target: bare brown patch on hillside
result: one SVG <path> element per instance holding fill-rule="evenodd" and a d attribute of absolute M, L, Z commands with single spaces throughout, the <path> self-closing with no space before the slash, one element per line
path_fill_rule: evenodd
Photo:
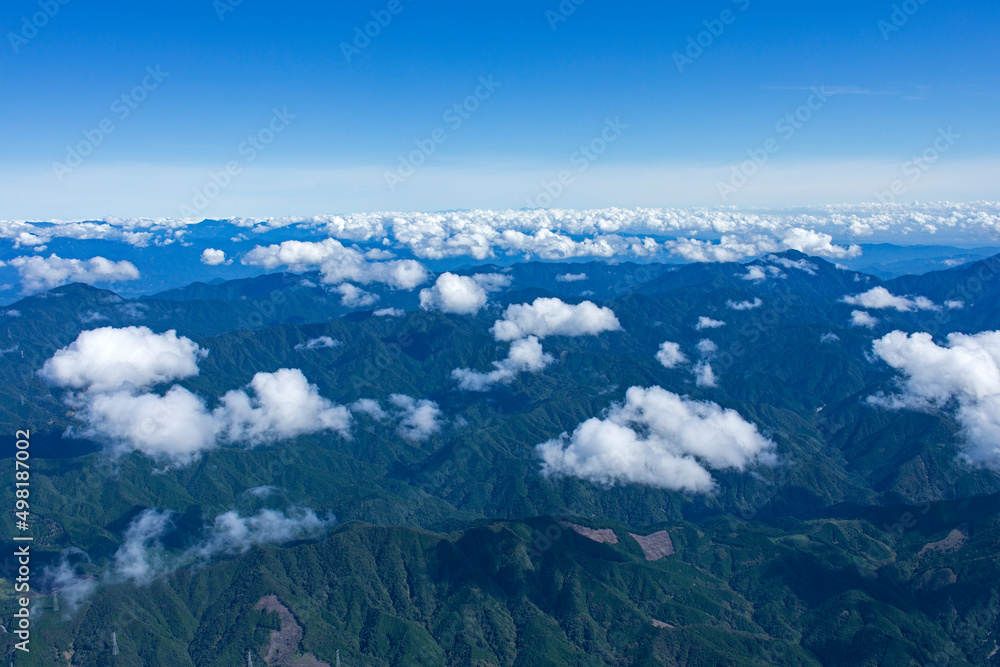
<path fill-rule="evenodd" d="M 563 522 L 564 525 L 570 528 L 575 532 L 591 540 L 602 543 L 617 544 L 619 540 L 614 531 L 610 529 L 596 529 L 590 528 L 580 525 L 567 522 Z"/>
<path fill-rule="evenodd" d="M 674 554 L 674 548 L 670 537 L 667 531 L 659 531 L 646 536 L 629 533 L 639 544 L 647 561 L 655 561 L 666 556 Z"/>
<path fill-rule="evenodd" d="M 277 613 L 281 621 L 281 630 L 272 630 L 269 644 L 265 652 L 264 661 L 269 666 L 298 667 L 331 667 L 326 663 L 321 661 L 311 654 L 301 656 L 297 655 L 299 647 L 303 634 L 303 630 L 287 607 L 281 603 L 275 595 L 269 595 L 262 598 L 253 609 L 257 610 Z"/>

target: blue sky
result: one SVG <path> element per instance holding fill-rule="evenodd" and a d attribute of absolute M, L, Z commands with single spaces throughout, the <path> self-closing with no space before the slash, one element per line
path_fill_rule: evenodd
<path fill-rule="evenodd" d="M 559 190 L 550 205 L 562 207 L 643 206 L 789 206 L 874 200 L 901 180 L 892 201 L 999 199 L 1000 5 L 986 0 L 812 3 L 749 0 L 682 3 L 570 1 L 460 3 L 413 0 L 286 4 L 231 0 L 146 3 L 17 0 L 4 5 L 0 109 L 7 131 L 0 159 L 0 219 L 75 219 L 111 216 L 255 216 L 465 208 L 517 208 L 551 203 L 539 194 Z M 731 169 L 768 147 L 767 159 L 741 182 Z M 386 23 L 368 43 L 354 41 L 374 12 Z M 412 176 L 399 159 L 418 150 L 418 141 L 428 146 Z M 478 92 L 459 125 L 445 112 Z M 602 135 L 614 139 L 584 159 L 576 152 Z M 81 145 L 90 153 L 74 166 L 66 148 Z M 777 124 L 811 103 L 804 122 Z M 740 185 L 723 198 L 720 182 Z M 928 150 L 932 160 L 906 164 Z M 256 134 L 259 151 L 243 143 Z M 678 53 L 694 56 L 678 67 Z M 705 45 L 688 52 L 690 39 Z M 609 118 L 620 130 L 606 133 Z"/>

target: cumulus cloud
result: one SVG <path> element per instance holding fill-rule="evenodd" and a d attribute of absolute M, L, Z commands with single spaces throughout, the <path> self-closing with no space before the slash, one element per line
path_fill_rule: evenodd
<path fill-rule="evenodd" d="M 204 452 L 215 448 L 217 425 L 201 398 L 179 386 L 173 386 L 162 396 L 154 393 L 140 394 L 127 390 L 106 393 L 89 392 L 72 399 L 71 403 L 76 409 L 75 417 L 85 425 L 76 434 L 106 443 L 113 454 L 120 455 L 136 450 L 157 461 L 178 465 L 189 464 Z"/>
<path fill-rule="evenodd" d="M 460 389 L 480 392 L 488 390 L 497 383 L 511 383 L 519 372 L 539 372 L 549 365 L 554 361 L 552 356 L 544 352 L 537 336 L 530 336 L 512 342 L 507 358 L 493 363 L 495 370 L 487 373 L 482 373 L 467 369 L 456 369 L 452 371 L 452 377 L 459 381 Z"/>
<path fill-rule="evenodd" d="M 538 372 L 553 362 L 553 357 L 542 350 L 540 339 L 551 335 L 573 336 L 596 335 L 605 331 L 621 330 L 621 325 L 611 309 L 598 306 L 589 301 L 574 305 L 567 304 L 557 298 L 546 298 L 542 297 L 529 304 L 515 304 L 507 307 L 503 319 L 495 322 L 491 330 L 497 341 L 512 341 L 507 358 L 493 363 L 494 370 L 484 374 L 467 368 L 453 370 L 452 377 L 459 381 L 459 388 L 470 391 L 486 391 L 496 383 L 509 383 L 521 372 Z"/>
<path fill-rule="evenodd" d="M 401 394 L 392 394 L 389 398 L 390 404 L 396 408 L 395 415 L 400 421 L 398 431 L 405 439 L 417 441 L 424 440 L 441 430 L 441 411 L 436 402 L 424 399 L 417 399 Z"/>
<path fill-rule="evenodd" d="M 548 336 L 573 336 L 596 335 L 603 332 L 621 330 L 621 326 L 613 311 L 606 307 L 600 307 L 588 301 L 575 305 L 567 304 L 557 298 L 540 297 L 531 304 L 515 304 L 507 307 L 503 319 L 496 322 L 491 330 L 498 341 L 511 341 L 532 335 L 542 339 Z"/>
<path fill-rule="evenodd" d="M 779 278 L 783 278 L 787 276 L 777 267 L 768 265 L 755 265 L 747 265 L 747 273 L 739 276 L 741 279 L 756 283 L 764 282 L 768 277 Z"/>
<path fill-rule="evenodd" d="M 299 369 L 280 369 L 273 373 L 257 373 L 248 387 L 252 396 L 242 389 L 225 393 L 216 409 L 210 412 L 202 398 L 176 384 L 161 395 L 144 391 L 156 385 L 198 374 L 197 361 L 207 353 L 196 344 L 172 331 L 155 335 L 146 327 L 106 328 L 80 333 L 75 342 L 59 351 L 42 366 L 41 376 L 52 385 L 79 390 L 65 398 L 83 425 L 77 433 L 105 443 L 115 455 L 135 451 L 171 465 L 186 465 L 224 441 L 244 447 L 293 438 L 304 434 L 331 430 L 349 438 L 350 412 L 320 396 L 317 387 L 309 383 Z"/>
<path fill-rule="evenodd" d="M 735 411 L 723 408 L 714 403 L 693 401 L 658 387 L 647 388 L 633 387 L 627 391 L 624 403 L 612 405 L 604 418 L 591 418 L 577 426 L 572 435 L 566 434 L 537 446 L 537 451 L 542 460 L 542 472 L 544 476 L 567 475 L 602 484 L 633 483 L 667 489 L 697 493 L 712 492 L 716 485 L 709 470 L 733 469 L 743 471 L 752 463 L 775 464 L 774 443 L 761 435 L 756 426 L 746 421 Z"/>
<path fill-rule="evenodd" d="M 138 269 L 130 262 L 124 260 L 115 262 L 99 256 L 88 260 L 64 259 L 52 254 L 46 258 L 35 256 L 23 256 L 12 259 L 9 263 L 16 268 L 21 278 L 22 286 L 25 292 L 33 292 L 52 288 L 72 282 L 81 282 L 89 284 L 100 282 L 113 282 L 135 280 L 140 277 Z"/>
<path fill-rule="evenodd" d="M 116 390 L 125 383 L 141 388 L 198 375 L 198 363 L 208 352 L 186 337 L 178 336 L 175 329 L 156 335 L 148 327 L 131 327 L 121 328 L 105 327 L 82 332 L 73 343 L 57 352 L 43 364 L 40 374 L 43 379 L 55 386 L 98 391 Z"/>
<path fill-rule="evenodd" d="M 707 357 L 712 355 L 719 350 L 716 343 L 708 339 L 701 339 L 697 345 L 698 352 L 704 357 Z"/>
<path fill-rule="evenodd" d="M 561 274 L 556 277 L 556 280 L 560 282 L 574 282 L 587 280 L 588 276 L 584 273 L 567 273 L 565 274 Z"/>
<path fill-rule="evenodd" d="M 909 297 L 895 296 L 884 287 L 879 286 L 858 295 L 850 295 L 843 297 L 841 301 L 848 304 L 871 309 L 894 309 L 901 312 L 911 312 L 917 310 L 940 310 L 939 306 L 935 305 L 931 300 L 923 296 Z"/>
<path fill-rule="evenodd" d="M 377 317 L 401 317 L 405 315 L 405 311 L 401 309 L 397 308 L 388 308 L 379 309 L 374 311 L 373 315 Z"/>
<path fill-rule="evenodd" d="M 365 414 L 377 420 L 389 419 L 389 415 L 382 408 L 378 401 L 366 398 L 357 400 L 349 406 L 351 411 L 357 413 Z"/>
<path fill-rule="evenodd" d="M 839 336 L 831 331 L 820 336 L 820 343 L 833 343 L 838 342 L 841 340 Z"/>
<path fill-rule="evenodd" d="M 446 272 L 438 277 L 433 287 L 421 290 L 419 295 L 421 308 L 428 310 L 437 310 L 446 313 L 473 315 L 485 306 L 488 298 L 486 289 L 474 278 Z"/>
<path fill-rule="evenodd" d="M 669 369 L 674 368 L 683 363 L 687 363 L 687 358 L 682 352 L 678 343 L 668 341 L 661 344 L 656 356 L 657 360 L 665 367 Z"/>
<path fill-rule="evenodd" d="M 292 240 L 269 246 L 257 246 L 243 257 L 243 264 L 272 269 L 284 266 L 293 271 L 302 271 L 318 267 L 325 283 L 338 285 L 347 282 L 363 284 L 382 283 L 398 289 L 411 290 L 427 280 L 427 270 L 423 265 L 414 260 L 370 261 L 361 250 L 345 246 L 335 239 L 329 238 L 319 242 L 300 241 Z"/>
<path fill-rule="evenodd" d="M 726 322 L 710 318 L 705 316 L 700 316 L 695 327 L 696 330 L 701 331 L 707 329 L 711 329 L 720 328 L 726 326 Z"/>
<path fill-rule="evenodd" d="M 852 245 L 846 248 L 832 244 L 833 239 L 831 235 L 813 230 L 798 228 L 792 228 L 786 232 L 781 243 L 788 249 L 794 249 L 809 255 L 840 259 L 860 256 L 862 251 L 859 245 Z"/>
<path fill-rule="evenodd" d="M 929 333 L 907 334 L 901 331 L 894 331 L 874 342 L 874 352 L 889 365 L 903 374 L 901 393 L 893 396 L 877 395 L 869 399 L 872 403 L 893 409 L 916 409 L 945 408 L 954 402 L 958 407 L 956 416 L 963 429 L 963 436 L 966 442 L 963 453 L 970 462 L 1000 469 L 1000 331 L 991 331 L 973 335 L 958 333 L 949 334 L 945 348 L 937 345 Z"/>
<path fill-rule="evenodd" d="M 855 310 L 851 312 L 850 325 L 856 327 L 860 327 L 872 329 L 878 324 L 879 320 L 865 311 Z"/>
<path fill-rule="evenodd" d="M 272 373 L 257 373 L 248 386 L 254 393 L 253 398 L 242 390 L 230 391 L 222 397 L 220 406 L 211 415 L 219 426 L 221 437 L 233 443 L 254 445 L 290 439 L 301 435 L 334 430 L 347 438 L 351 420 L 350 413 L 345 407 L 336 405 L 321 396 L 316 386 L 309 383 L 300 370 L 285 368 Z"/>
<path fill-rule="evenodd" d="M 336 292 L 341 295 L 341 305 L 350 308 L 363 308 L 374 304 L 379 300 L 379 296 L 361 289 L 356 286 L 349 283 L 341 283 L 334 288 Z"/>
<path fill-rule="evenodd" d="M 752 300 L 747 300 L 739 302 L 735 302 L 732 300 L 728 300 L 726 304 L 728 308 L 738 311 L 744 311 L 758 308 L 763 305 L 763 301 L 759 298 L 755 298 Z"/>
<path fill-rule="evenodd" d="M 702 360 L 696 364 L 693 370 L 695 377 L 696 385 L 705 388 L 712 388 L 717 387 L 717 378 L 711 365 L 707 360 Z"/>
<path fill-rule="evenodd" d="M 221 250 L 212 248 L 206 248 L 201 255 L 201 262 L 206 265 L 211 266 L 227 265 L 232 263 L 232 259 L 227 261 L 225 252 Z"/>
<path fill-rule="evenodd" d="M 745 239 L 730 235 L 723 235 L 718 243 L 687 238 L 682 238 L 667 244 L 673 254 L 690 262 L 707 263 L 733 262 L 765 252 L 772 252 L 780 249 L 774 242 L 758 238 L 752 239 Z"/>
<path fill-rule="evenodd" d="M 328 336 L 321 336 L 316 338 L 310 339 L 305 343 L 302 343 L 295 346 L 295 350 L 299 351 L 304 350 L 312 350 L 332 348 L 342 345 L 343 343 Z"/>
<path fill-rule="evenodd" d="M 944 302 L 944 306 L 949 310 L 955 310 L 964 309 L 965 305 L 964 301 L 958 300 L 949 300 Z"/>

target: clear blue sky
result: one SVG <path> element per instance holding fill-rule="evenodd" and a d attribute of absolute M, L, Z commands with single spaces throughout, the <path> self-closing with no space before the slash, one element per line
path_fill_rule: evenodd
<path fill-rule="evenodd" d="M 42 10 L 38 1 L 13 0 L 4 4 L 0 108 L 6 131 L 0 161 L 0 219 L 101 217 L 105 215 L 174 216 L 211 174 L 235 159 L 241 168 L 228 187 L 197 212 L 207 215 L 317 214 L 379 209 L 432 210 L 462 207 L 523 207 L 564 169 L 574 176 L 555 203 L 560 206 L 787 205 L 871 200 L 897 177 L 907 181 L 900 199 L 999 199 L 1000 4 L 990 0 L 910 0 L 904 24 L 889 1 L 818 3 L 749 0 L 676 3 L 583 1 L 557 23 L 560 1 L 446 2 L 399 0 L 398 14 L 389 13 L 390 1 L 277 3 L 254 0 L 181 0 L 153 3 L 42 0 L 59 8 L 35 33 L 23 23 Z M 730 202 L 717 197 L 718 181 L 773 136 L 780 147 Z M 438 127 L 448 139 L 395 191 L 386 186 L 385 174 Z M 57 179 L 53 165 L 106 118 L 115 126 L 79 167 Z M 628 128 L 581 173 L 572 159 L 576 148 L 600 136 L 606 118 L 619 118 Z M 775 130 L 778 121 L 810 99 L 809 87 L 824 85 L 834 92 L 790 138 Z M 905 162 L 933 146 L 939 129 L 950 128 L 960 137 L 915 181 L 904 175 Z M 444 111 L 476 91 L 481 76 L 501 83 L 457 129 L 444 120 Z M 270 123 L 275 107 L 296 117 L 249 163 L 240 143 Z M 169 74 L 123 120 L 113 101 L 143 82 L 148 66 Z M 392 19 L 349 63 L 341 50 L 372 18 L 372 10 Z M 679 72 L 675 56 L 719 17 L 715 35 L 700 35 L 707 47 Z"/>

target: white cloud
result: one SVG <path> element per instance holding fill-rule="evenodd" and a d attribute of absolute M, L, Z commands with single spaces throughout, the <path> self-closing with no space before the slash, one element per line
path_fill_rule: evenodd
<path fill-rule="evenodd" d="M 565 274 L 561 274 L 556 277 L 556 280 L 560 282 L 574 282 L 587 280 L 588 276 L 584 273 L 567 273 Z"/>
<path fill-rule="evenodd" d="M 290 439 L 301 435 L 331 430 L 347 438 L 351 420 L 350 414 L 346 407 L 336 405 L 319 395 L 318 388 L 310 383 L 299 369 L 280 369 L 273 373 L 256 373 L 249 386 L 256 396 L 251 397 L 242 390 L 230 391 L 222 397 L 220 406 L 212 414 L 219 427 L 221 437 L 233 443 L 252 445 Z"/>
<path fill-rule="evenodd" d="M 158 335 L 145 327 L 132 327 L 120 328 L 106 327 L 82 332 L 73 343 L 55 353 L 53 357 L 45 362 L 40 372 L 41 377 L 49 383 L 56 386 L 99 391 L 115 390 L 125 383 L 141 388 L 198 375 L 198 361 L 208 353 L 188 338 L 178 336 L 174 329 Z"/>
<path fill-rule="evenodd" d="M 701 339 L 697 345 L 697 349 L 702 356 L 706 357 L 711 355 L 718 351 L 718 345 L 709 339 Z"/>
<path fill-rule="evenodd" d="M 397 308 L 393 308 L 389 308 L 379 309 L 374 311 L 373 315 L 377 317 L 401 317 L 405 315 L 405 311 L 401 309 Z"/>
<path fill-rule="evenodd" d="M 661 344 L 656 356 L 657 360 L 665 367 L 670 369 L 674 368 L 680 364 L 687 362 L 687 358 L 680 349 L 680 345 L 674 342 L 667 341 Z"/>
<path fill-rule="evenodd" d="M 512 280 L 509 275 L 498 273 L 478 273 L 471 276 L 480 286 L 488 292 L 499 291 L 504 288 L 510 286 Z"/>
<path fill-rule="evenodd" d="M 23 256 L 12 259 L 9 263 L 16 268 L 21 278 L 23 288 L 27 292 L 31 292 L 49 289 L 72 282 L 81 282 L 89 284 L 100 282 L 113 282 L 135 280 L 140 277 L 139 271 L 131 262 L 125 261 L 114 262 L 103 257 L 94 257 L 88 260 L 64 259 L 52 254 L 46 258 L 34 256 Z"/>
<path fill-rule="evenodd" d="M 810 275 L 817 275 L 819 267 L 805 259 L 796 260 L 792 260 L 785 257 L 771 256 L 767 256 L 767 260 L 788 269 L 795 269 L 803 271 Z"/>
<path fill-rule="evenodd" d="M 964 301 L 958 300 L 949 300 L 944 302 L 944 306 L 949 310 L 955 310 L 964 309 L 965 305 Z"/>
<path fill-rule="evenodd" d="M 481 260 L 507 255 L 550 257 L 582 256 L 605 257 L 619 256 L 648 257 L 668 250 L 695 261 L 730 261 L 738 257 L 778 252 L 791 248 L 836 259 L 856 253 L 855 242 L 899 242 L 899 238 L 919 242 L 957 243 L 971 240 L 987 245 L 1000 237 L 1000 204 L 993 202 L 954 203 L 937 201 L 917 204 L 868 203 L 768 209 L 708 208 L 597 208 L 529 210 L 459 210 L 425 213 L 373 210 L 373 205 L 353 207 L 374 211 L 368 213 L 299 217 L 235 218 L 228 221 L 235 229 L 219 235 L 244 240 L 250 235 L 291 226 L 301 232 L 355 242 L 374 242 L 411 252 L 416 258 L 435 259 L 466 257 Z M 0 237 L 36 245 L 54 239 L 98 239 L 144 247 L 176 242 L 176 233 L 190 228 L 199 221 L 192 219 L 108 218 L 98 222 L 52 221 L 48 223 L 0 220 Z M 130 197 L 143 209 L 150 208 L 150 197 L 162 199 L 162 193 L 136 195 L 164 179 L 177 180 L 178 174 L 116 173 L 105 176 L 118 186 L 127 182 Z M 359 170 L 351 169 L 319 178 L 348 178 L 353 191 L 373 191 L 359 180 Z M 76 202 L 101 199 L 95 188 L 80 181 L 79 193 L 62 193 Z M 719 242 L 679 240 L 677 249 L 654 242 L 649 236 L 713 238 Z M 20 174 L 8 174 L 4 182 L 8 191 L 21 197 L 26 189 Z M 363 261 L 389 259 L 385 250 L 357 249 Z M 597 189 L 632 187 L 636 178 L 615 185 L 602 178 Z M 713 198 L 718 174 L 705 175 L 706 192 Z M 476 183 L 496 193 L 496 178 L 479 179 Z M 456 173 L 438 175 L 453 192 Z M 524 190 L 524 182 L 506 183 L 512 194 Z M 382 171 L 370 170 L 371 185 L 382 181 Z M 985 164 L 970 165 L 973 174 L 989 173 Z M 295 182 L 314 182 L 316 174 L 299 175 Z M 259 195 L 246 207 L 260 210 Z M 669 176 L 687 178 L 691 172 L 674 172 Z M 288 176 L 271 174 L 271 184 Z M 800 169 L 791 178 L 806 179 Z M 419 205 L 409 209 L 428 209 L 436 206 Z M 833 165 L 840 174 L 846 165 Z M 774 177 L 787 180 L 788 174 Z M 176 204 L 164 201 L 166 208 Z"/>
<path fill-rule="evenodd" d="M 604 418 L 592 418 L 578 425 L 572 435 L 564 434 L 537 447 L 544 475 L 567 475 L 602 484 L 633 483 L 680 491 L 704 493 L 714 490 L 715 483 L 709 471 L 727 469 L 744 470 L 753 463 L 773 464 L 776 460 L 773 453 L 774 443 L 760 435 L 756 426 L 744 420 L 735 411 L 724 409 L 715 403 L 693 401 L 658 387 L 647 388 L 633 387 L 628 390 L 624 404 L 613 404 Z"/>
<path fill-rule="evenodd" d="M 349 438 L 350 412 L 320 396 L 315 385 L 310 385 L 299 369 L 280 369 L 273 373 L 257 373 L 251 382 L 252 397 L 242 390 L 230 391 L 221 398 L 219 406 L 210 413 L 202 399 L 177 384 L 161 394 L 143 392 L 153 386 L 198 374 L 197 361 L 207 353 L 194 343 L 172 331 L 155 335 L 146 327 L 108 328 L 82 332 L 75 341 L 46 361 L 40 374 L 49 384 L 80 390 L 65 399 L 83 425 L 79 434 L 105 443 L 115 455 L 135 451 L 171 465 L 187 465 L 222 442 L 248 446 L 292 438 L 329 429 Z"/>
<path fill-rule="evenodd" d="M 822 343 L 830 343 L 839 342 L 841 339 L 837 334 L 830 332 L 822 334 L 819 341 Z"/>
<path fill-rule="evenodd" d="M 690 262 L 709 263 L 734 262 L 752 256 L 767 252 L 778 250 L 777 246 L 772 242 L 755 239 L 744 239 L 730 235 L 723 235 L 718 243 L 687 238 L 682 238 L 667 244 L 670 248 L 672 253 Z"/>
<path fill-rule="evenodd" d="M 487 391 L 494 385 L 498 383 L 509 383 L 521 372 L 539 372 L 549 365 L 554 361 L 552 356 L 544 352 L 538 338 L 533 335 L 513 342 L 506 358 L 500 361 L 492 362 L 496 370 L 486 373 L 482 373 L 467 369 L 456 369 L 452 371 L 452 378 L 458 380 L 460 389 L 468 391 Z"/>
<path fill-rule="evenodd" d="M 880 321 L 865 311 L 855 310 L 851 314 L 850 325 L 855 327 L 874 328 L 877 324 Z"/>
<path fill-rule="evenodd" d="M 487 291 L 473 278 L 446 272 L 438 277 L 433 287 L 421 290 L 419 295 L 421 308 L 428 310 L 437 310 L 447 313 L 474 315 L 487 304 Z"/>
<path fill-rule="evenodd" d="M 257 246 L 246 254 L 242 260 L 244 264 L 272 269 L 284 266 L 293 271 L 302 271 L 319 266 L 325 283 L 338 285 L 347 282 L 363 284 L 382 283 L 398 289 L 411 290 L 427 280 L 427 269 L 416 260 L 369 261 L 363 252 L 355 248 L 346 247 L 335 239 L 329 238 L 319 242 L 298 241 L 292 240 L 269 246 Z"/>
<path fill-rule="evenodd" d="M 780 269 L 774 266 L 747 265 L 747 273 L 739 276 L 741 279 L 757 283 L 764 281 L 769 277 L 782 278 L 787 277 Z"/>
<path fill-rule="evenodd" d="M 832 244 L 832 235 L 812 230 L 797 228 L 787 230 L 781 242 L 786 248 L 800 251 L 808 255 L 840 259 L 860 256 L 862 252 L 860 246 L 854 245 L 846 248 Z"/>
<path fill-rule="evenodd" d="M 183 567 L 205 562 L 217 556 L 243 553 L 256 545 L 285 543 L 293 540 L 317 536 L 336 524 L 336 518 L 330 515 L 320 519 L 312 509 L 296 506 L 282 512 L 266 508 L 251 516 L 241 516 L 234 510 L 217 515 L 202 538 L 185 550 L 170 552 L 164 546 L 164 539 L 174 526 L 174 513 L 154 508 L 144 510 L 132 520 L 122 536 L 123 541 L 99 577 L 82 577 L 77 574 L 68 557 L 77 553 L 86 559 L 86 554 L 78 550 L 65 551 L 57 567 L 45 569 L 44 576 L 48 585 L 59 593 L 70 609 L 75 610 L 100 586 L 129 582 L 144 586 Z M 264 490 L 272 487 L 257 487 Z"/>
<path fill-rule="evenodd" d="M 940 308 L 927 298 L 922 296 L 912 297 L 902 297 L 893 295 L 884 287 L 879 286 L 868 291 L 854 296 L 849 295 L 842 298 L 841 301 L 848 304 L 871 309 L 887 309 L 891 308 L 901 312 L 911 312 L 917 310 L 940 310 Z"/>
<path fill-rule="evenodd" d="M 726 326 L 726 322 L 709 318 L 711 317 L 701 316 L 695 326 L 695 330 L 701 331 L 707 329 L 711 329 L 720 328 Z"/>
<path fill-rule="evenodd" d="M 743 311 L 755 309 L 763 305 L 763 301 L 759 298 L 755 298 L 752 300 L 747 300 L 739 302 L 735 302 L 729 299 L 726 304 L 728 308 L 738 311 Z"/>
<path fill-rule="evenodd" d="M 391 394 L 388 401 L 396 408 L 396 416 L 400 421 L 398 429 L 401 436 L 409 440 L 422 441 L 441 430 L 441 411 L 435 402 L 424 399 L 419 400 L 405 395 L 397 394 Z"/>
<path fill-rule="evenodd" d="M 717 378 L 710 363 L 706 360 L 702 360 L 696 364 L 693 370 L 695 377 L 696 385 L 700 387 L 709 388 L 717 387 Z"/>
<path fill-rule="evenodd" d="M 575 305 L 567 304 L 557 298 L 540 297 L 531 304 L 516 304 L 508 306 L 504 314 L 504 319 L 497 321 L 491 329 L 497 341 L 510 341 L 532 335 L 542 339 L 548 336 L 573 336 L 596 335 L 602 332 L 620 330 L 621 326 L 613 311 L 606 307 L 600 307 L 588 301 Z"/>
<path fill-rule="evenodd" d="M 379 300 L 379 296 L 361 289 L 349 283 L 341 283 L 333 289 L 341 295 L 341 305 L 350 308 L 361 308 L 371 306 Z"/>
<path fill-rule="evenodd" d="M 252 516 L 241 516 L 234 510 L 217 515 L 206 540 L 190 551 L 204 561 L 220 554 L 225 555 L 244 553 L 254 546 L 262 544 L 278 544 L 321 534 L 334 525 L 337 520 L 331 515 L 322 520 L 312 509 L 301 507 L 293 507 L 283 512 L 265 509 Z"/>
<path fill-rule="evenodd" d="M 869 400 L 873 403 L 892 409 L 914 409 L 945 408 L 953 401 L 958 403 L 957 418 L 962 427 L 966 442 L 963 453 L 970 462 L 1000 469 L 1000 331 L 991 331 L 973 335 L 949 333 L 946 347 L 938 346 L 929 333 L 907 334 L 901 331 L 894 331 L 873 343 L 875 353 L 893 368 L 902 372 L 905 378 L 901 384 L 902 393 L 894 396 L 876 395 Z"/>
<path fill-rule="evenodd" d="M 328 336 L 321 336 L 317 338 L 310 339 L 305 343 L 297 344 L 294 349 L 298 351 L 305 350 L 312 350 L 332 348 L 342 345 L 343 343 Z"/>
<path fill-rule="evenodd" d="M 133 451 L 141 452 L 156 461 L 182 466 L 191 463 L 203 453 L 215 448 L 218 425 L 200 398 L 180 386 L 173 386 L 162 396 L 155 394 L 139 394 L 126 390 L 104 393 L 89 392 L 74 399 L 72 403 L 76 408 L 76 418 L 86 425 L 79 434 L 108 444 L 113 454 L 120 455 Z"/>
<path fill-rule="evenodd" d="M 292 240 L 269 246 L 257 246 L 247 253 L 242 259 L 242 263 L 253 266 L 258 266 L 271 270 L 284 266 L 293 271 L 303 271 L 320 266 L 328 259 L 344 255 L 352 255 L 351 249 L 344 246 L 338 241 L 334 239 L 327 239 L 321 242 L 311 242 Z M 361 253 L 357 253 L 363 262 L 364 258 Z"/>
<path fill-rule="evenodd" d="M 217 266 L 227 264 L 231 264 L 232 260 L 227 261 L 225 252 L 221 250 L 212 248 L 206 248 L 201 255 L 201 262 L 206 265 L 211 266 Z"/>
<path fill-rule="evenodd" d="M 141 584 L 146 584 L 164 573 L 166 569 L 162 539 L 171 524 L 171 512 L 149 509 L 139 514 L 130 524 L 123 537 L 123 542 L 115 554 L 110 579 L 115 582 L 130 581 Z"/>
<path fill-rule="evenodd" d="M 352 412 L 365 414 L 379 421 L 388 419 L 389 415 L 382 408 L 378 401 L 371 399 L 360 399 L 348 406 Z"/>

